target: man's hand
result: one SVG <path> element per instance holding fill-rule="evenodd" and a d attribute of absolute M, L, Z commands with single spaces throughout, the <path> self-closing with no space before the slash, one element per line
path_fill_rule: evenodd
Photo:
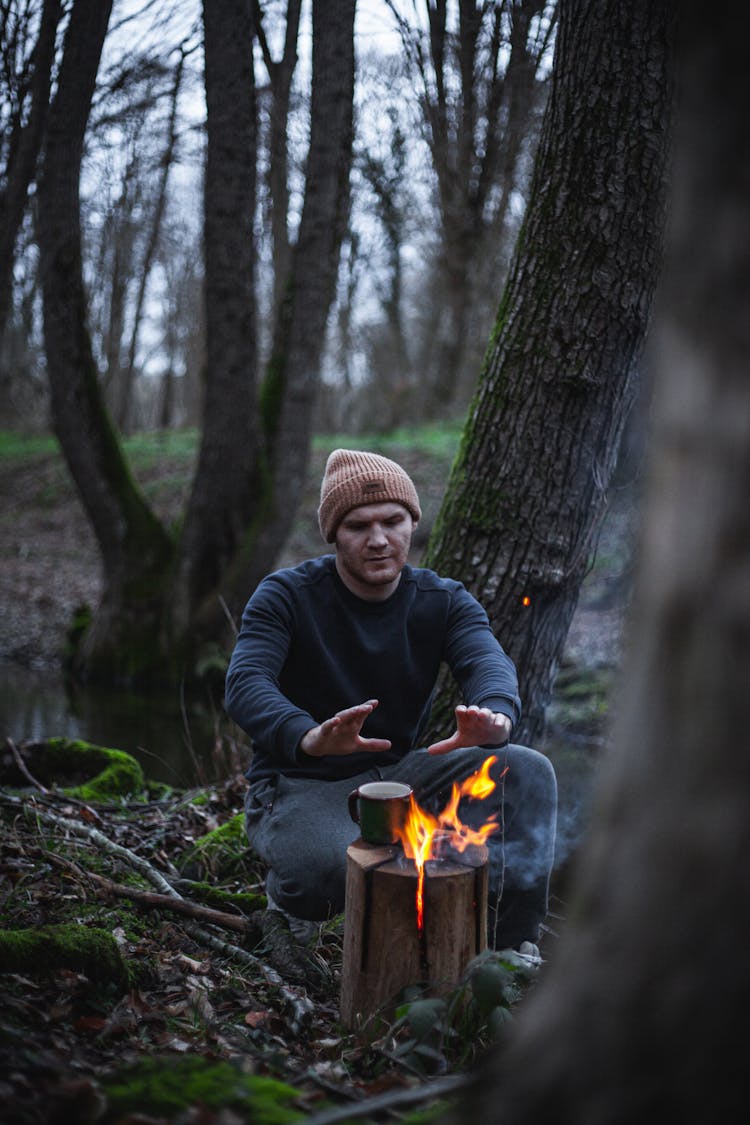
<path fill-rule="evenodd" d="M 300 749 L 305 753 L 312 756 L 336 755 L 346 755 L 359 751 L 379 752 L 390 749 L 392 743 L 387 739 L 363 738 L 360 733 L 365 720 L 378 704 L 378 700 L 369 700 L 363 703 L 343 710 L 307 732 L 300 741 Z"/>
<path fill-rule="evenodd" d="M 460 748 L 490 744 L 500 745 L 509 739 L 513 723 L 506 715 L 473 705 L 469 706 L 459 705 L 455 710 L 457 731 L 448 738 L 433 744 L 427 748 L 427 752 L 434 755 L 441 755 Z"/>

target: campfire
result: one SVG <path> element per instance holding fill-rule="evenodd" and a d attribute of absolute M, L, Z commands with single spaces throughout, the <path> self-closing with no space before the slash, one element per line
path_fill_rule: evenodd
<path fill-rule="evenodd" d="M 495 782 L 489 775 L 490 768 L 497 760 L 496 756 L 490 756 L 485 761 L 481 769 L 462 782 L 453 784 L 451 798 L 443 810 L 436 817 L 420 807 L 412 793 L 407 820 L 399 834 L 405 857 L 413 861 L 417 871 L 416 914 L 418 931 L 424 929 L 424 888 L 425 866 L 428 861 L 454 857 L 472 847 L 483 847 L 488 837 L 500 827 L 494 817 L 490 817 L 478 830 L 471 829 L 458 818 L 458 805 L 463 796 L 482 799 L 494 790 Z"/>
<path fill-rule="evenodd" d="M 395 845 L 370 845 L 358 840 L 348 848 L 344 948 L 341 995 L 341 1019 L 350 1028 L 373 1012 L 391 1005 L 405 985 L 421 983 L 433 993 L 447 990 L 456 984 L 469 961 L 486 947 L 487 909 L 487 839 L 500 827 L 493 815 L 475 830 L 461 821 L 457 812 L 463 798 L 483 799 L 496 787 L 489 771 L 498 758 L 490 756 L 476 773 L 454 786 L 448 804 L 436 815 L 422 808 L 412 795 L 406 821 Z"/>

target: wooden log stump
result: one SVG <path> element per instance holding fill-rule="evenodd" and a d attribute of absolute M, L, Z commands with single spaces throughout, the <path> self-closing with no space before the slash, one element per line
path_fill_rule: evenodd
<path fill-rule="evenodd" d="M 385 1015 L 390 1015 L 404 986 L 417 983 L 436 996 L 456 986 L 469 961 L 487 946 L 487 848 L 475 849 L 470 864 L 460 858 L 427 862 L 424 883 L 424 926 L 419 931 L 416 904 L 417 874 L 414 864 L 405 858 L 399 846 L 374 846 L 357 839 L 347 850 L 347 874 L 340 1014 L 343 1025 L 352 1030 L 377 1009 Z"/>

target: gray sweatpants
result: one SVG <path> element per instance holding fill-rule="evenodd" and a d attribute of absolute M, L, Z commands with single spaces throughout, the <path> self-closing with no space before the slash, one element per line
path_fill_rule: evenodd
<path fill-rule="evenodd" d="M 541 924 L 547 912 L 549 880 L 554 858 L 557 802 L 556 778 L 550 760 L 536 751 L 522 746 L 510 745 L 494 750 L 471 747 L 432 757 L 423 750 L 410 751 L 399 763 L 382 769 L 374 768 L 340 781 L 289 778 L 280 774 L 251 784 L 246 799 L 246 830 L 251 847 L 268 866 L 266 889 L 277 905 L 295 917 L 321 921 L 344 910 L 347 847 L 360 833 L 348 814 L 347 795 L 364 782 L 381 779 L 411 784 L 419 804 L 433 812 L 441 810 L 450 798 L 452 784 L 475 773 L 491 753 L 498 757 L 490 772 L 497 786 L 484 800 L 463 799 L 458 811 L 463 822 L 477 828 L 494 813 L 501 827 L 488 838 L 489 864 L 489 943 L 496 948 L 517 947 L 524 940 L 537 941 Z"/>

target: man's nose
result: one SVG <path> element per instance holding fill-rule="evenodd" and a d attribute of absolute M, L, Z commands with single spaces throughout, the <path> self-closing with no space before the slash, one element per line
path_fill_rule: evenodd
<path fill-rule="evenodd" d="M 369 540 L 370 544 L 387 543 L 387 537 L 384 528 L 382 524 L 372 524 L 369 530 Z"/>

